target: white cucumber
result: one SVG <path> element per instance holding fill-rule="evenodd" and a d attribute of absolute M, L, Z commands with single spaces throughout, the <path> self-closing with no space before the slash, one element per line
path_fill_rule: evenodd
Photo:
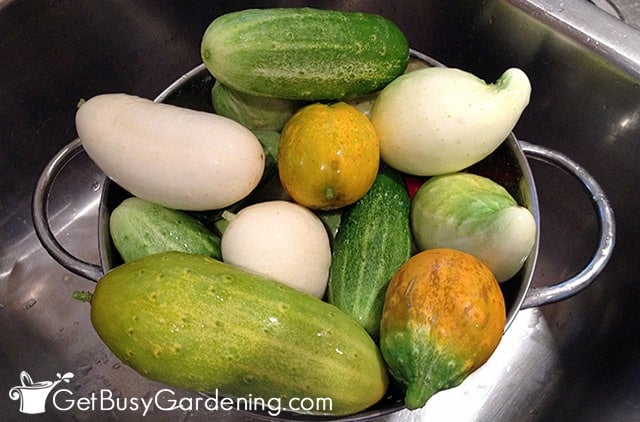
<path fill-rule="evenodd" d="M 125 94 L 104 94 L 93 97 L 82 104 L 76 115 L 76 128 L 84 148 L 89 156 L 107 176 L 134 195 L 146 200 L 169 208 L 194 211 L 220 209 L 228 206 L 247 196 L 258 185 L 264 170 L 264 151 L 255 135 L 242 125 L 227 118 L 210 113 L 179 107 Z"/>

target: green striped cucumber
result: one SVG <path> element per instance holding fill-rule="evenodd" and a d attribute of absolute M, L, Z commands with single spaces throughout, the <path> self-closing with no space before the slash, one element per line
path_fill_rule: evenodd
<path fill-rule="evenodd" d="M 334 306 L 312 296 L 255 274 L 204 256 L 174 252 L 148 256 L 116 267 L 99 280 L 91 299 L 91 320 L 100 337 L 118 358 L 146 377 L 175 387 L 235 397 L 281 398 L 283 406 L 292 398 L 331 398 L 331 409 L 317 409 L 318 413 L 337 415 L 356 413 L 372 405 L 382 398 L 388 385 L 387 371 L 377 345 L 358 324 Z"/>
<path fill-rule="evenodd" d="M 207 228 L 198 220 L 186 212 L 164 207 L 144 200 L 137 197 L 129 197 L 120 203 L 112 212 L 109 219 L 109 231 L 115 248 L 125 262 L 134 260 L 144 256 L 167 251 L 177 251 L 207 255 L 216 258 L 221 259 L 221 239 Z"/>
<path fill-rule="evenodd" d="M 379 90 L 402 73 L 408 64 L 409 52 L 408 42 L 404 34 L 394 23 L 379 15 L 308 8 L 271 8 L 267 9 L 249 9 L 225 14 L 213 20 L 204 33 L 201 45 L 201 57 L 206 67 L 215 78 L 228 87 L 254 95 L 303 100 L 335 100 L 358 97 Z"/>
<path fill-rule="evenodd" d="M 387 286 L 396 270 L 410 258 L 412 241 L 409 221 L 410 201 L 407 190 L 399 173 L 388 167 L 382 167 L 370 190 L 344 214 L 335 239 L 330 277 L 328 287 L 328 300 L 360 323 L 374 339 L 378 337 L 381 318 Z"/>

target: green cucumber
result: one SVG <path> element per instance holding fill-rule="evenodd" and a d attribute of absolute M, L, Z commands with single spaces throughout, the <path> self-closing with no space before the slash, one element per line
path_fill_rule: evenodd
<path fill-rule="evenodd" d="M 234 120 L 252 130 L 270 130 L 280 132 L 287 120 L 300 108 L 305 104 L 304 102 L 271 97 L 265 97 L 257 96 L 235 90 L 227 87 L 218 80 L 216 80 L 211 90 L 212 104 L 216 114 L 221 115 Z"/>
<path fill-rule="evenodd" d="M 374 339 L 378 337 L 380 324 L 387 286 L 396 270 L 410 258 L 412 241 L 409 221 L 410 205 L 409 196 L 399 173 L 388 167 L 382 167 L 370 190 L 344 214 L 335 239 L 328 290 L 328 300 L 360 323 Z"/>
<path fill-rule="evenodd" d="M 265 167 L 262 178 L 262 183 L 273 176 L 277 171 L 277 159 L 280 137 L 280 133 L 277 131 L 269 129 L 254 129 L 252 131 L 261 144 L 265 153 Z"/>
<path fill-rule="evenodd" d="M 220 237 L 213 233 L 194 217 L 185 212 L 168 208 L 134 197 L 129 197 L 123 201 L 112 211 L 109 221 L 109 231 L 115 248 L 125 262 L 131 261 L 147 255 L 168 251 L 177 251 L 207 255 L 217 259 L 221 258 Z"/>
<path fill-rule="evenodd" d="M 208 27 L 203 36 L 201 46 L 201 57 L 206 67 L 215 78 L 228 87 L 254 95 L 302 100 L 337 100 L 362 96 L 378 90 L 404 72 L 409 60 L 408 42 L 402 31 L 392 22 L 379 15 L 308 8 L 272 8 L 268 9 L 249 9 L 225 14 L 215 19 Z"/>
<path fill-rule="evenodd" d="M 358 324 L 334 306 L 282 284 L 207 257 L 176 252 L 148 256 L 116 267 L 99 280 L 91 300 L 91 321 L 98 334 L 117 357 L 144 376 L 173 387 L 218 394 L 229 397 L 280 398 L 284 407 L 292 399 L 312 399 L 329 398 L 331 406 L 308 410 L 319 414 L 344 415 L 358 412 L 372 405 L 382 398 L 388 385 L 387 371 L 377 345 Z"/>

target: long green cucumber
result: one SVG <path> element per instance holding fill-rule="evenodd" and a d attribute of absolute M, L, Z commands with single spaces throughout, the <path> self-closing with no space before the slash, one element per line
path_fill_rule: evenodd
<path fill-rule="evenodd" d="M 98 334 L 118 358 L 146 377 L 175 387 L 236 397 L 280 397 L 284 406 L 292 398 L 331 398 L 331 408 L 315 409 L 317 413 L 339 415 L 355 413 L 373 405 L 384 395 L 388 382 L 387 371 L 378 348 L 362 327 L 334 306 L 279 283 L 204 256 L 174 252 L 148 256 L 119 266 L 107 273 L 97 284 L 91 300 L 91 320 Z"/>
<path fill-rule="evenodd" d="M 360 323 L 373 338 L 378 337 L 386 289 L 395 271 L 411 256 L 411 234 L 409 222 L 410 200 L 406 189 L 399 173 L 388 167 L 382 167 L 372 187 L 343 217 L 335 239 L 330 277 L 328 288 L 328 300 Z"/>
<path fill-rule="evenodd" d="M 249 9 L 225 14 L 215 19 L 208 27 L 203 36 L 201 46 L 201 57 L 206 67 L 217 80 L 229 87 L 252 95 L 303 100 L 334 100 L 358 97 L 379 90 L 404 71 L 409 59 L 408 41 L 403 33 L 394 23 L 379 15 L 308 8 L 272 8 L 268 9 Z"/>

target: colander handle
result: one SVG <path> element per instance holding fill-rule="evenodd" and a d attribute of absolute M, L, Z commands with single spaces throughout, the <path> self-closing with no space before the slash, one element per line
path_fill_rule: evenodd
<path fill-rule="evenodd" d="M 49 224 L 48 213 L 48 205 L 51 188 L 61 169 L 83 150 L 80 140 L 76 139 L 65 146 L 55 155 L 43 170 L 37 182 L 32 199 L 32 216 L 35 232 L 46 251 L 62 266 L 74 273 L 94 281 L 98 280 L 103 274 L 102 268 L 95 264 L 84 261 L 74 256 L 65 249 L 57 240 Z"/>
<path fill-rule="evenodd" d="M 615 243 L 615 225 L 614 212 L 604 192 L 596 181 L 586 170 L 566 156 L 559 152 L 540 146 L 521 141 L 518 141 L 526 156 L 552 165 L 576 177 L 582 184 L 590 195 L 597 215 L 599 228 L 599 243 L 596 251 L 589 263 L 579 272 L 571 278 L 550 286 L 530 288 L 522 304 L 521 309 L 529 308 L 554 303 L 570 297 L 581 291 L 593 282 L 602 271 L 612 255 Z"/>

